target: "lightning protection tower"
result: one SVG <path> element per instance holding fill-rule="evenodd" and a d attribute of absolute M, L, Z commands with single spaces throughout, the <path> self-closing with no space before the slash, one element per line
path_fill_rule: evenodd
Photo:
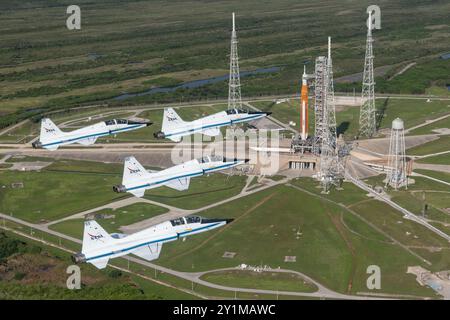
<path fill-rule="evenodd" d="M 333 77 L 331 53 L 331 39 L 329 36 L 328 41 L 328 57 L 326 61 L 325 84 L 324 83 L 325 91 L 325 97 L 323 117 L 323 126 L 324 126 L 320 153 L 319 180 L 325 193 L 329 191 L 332 185 L 338 186 L 339 180 L 339 162 L 336 141 L 336 120 L 335 115 L 334 92 Z"/>
<path fill-rule="evenodd" d="M 235 26 L 235 14 L 233 11 L 232 16 L 232 28 L 231 43 L 230 62 L 229 85 L 228 105 L 228 109 L 241 109 L 242 107 L 241 95 L 239 66 L 237 46 L 238 43 Z"/>
<path fill-rule="evenodd" d="M 318 56 L 315 61 L 315 72 L 314 76 L 315 80 L 314 89 L 314 112 L 315 118 L 314 141 L 313 150 L 314 154 L 319 155 L 322 141 L 325 132 L 324 119 L 324 115 L 326 94 L 325 85 L 326 67 L 326 63 L 327 58 L 324 56 Z"/>
<path fill-rule="evenodd" d="M 407 172 L 405 150 L 404 126 L 404 122 L 399 118 L 395 118 L 392 123 L 392 127 L 390 139 L 390 144 L 388 158 L 388 162 L 386 182 L 386 186 L 389 185 L 396 189 L 396 190 L 404 185 L 407 189 Z"/>
<path fill-rule="evenodd" d="M 375 84 L 374 79 L 373 62 L 374 58 L 373 51 L 372 24 L 372 16 L 370 12 L 369 14 L 366 45 L 365 61 L 362 88 L 362 103 L 360 111 L 359 127 L 360 135 L 366 137 L 372 137 L 376 132 L 376 119 L 375 96 L 374 92 Z"/>

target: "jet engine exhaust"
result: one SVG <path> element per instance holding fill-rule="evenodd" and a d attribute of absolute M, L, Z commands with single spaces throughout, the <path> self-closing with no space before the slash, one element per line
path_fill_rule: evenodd
<path fill-rule="evenodd" d="M 76 263 L 77 264 L 81 263 L 86 262 L 86 258 L 84 254 L 80 253 L 76 253 L 78 254 L 75 254 L 71 256 L 72 262 Z"/>
<path fill-rule="evenodd" d="M 39 141 L 35 142 L 32 143 L 32 147 L 35 149 L 40 148 L 42 147 L 42 143 Z"/>
<path fill-rule="evenodd" d="M 163 139 L 165 138 L 165 134 L 161 131 L 157 131 L 159 132 L 156 132 L 153 134 L 156 139 Z"/>
<path fill-rule="evenodd" d="M 121 193 L 126 192 L 126 187 L 123 185 L 114 185 L 113 187 L 113 191 L 117 193 Z"/>

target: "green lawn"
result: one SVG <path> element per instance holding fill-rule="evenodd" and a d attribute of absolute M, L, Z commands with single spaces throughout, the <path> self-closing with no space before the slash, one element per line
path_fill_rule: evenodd
<path fill-rule="evenodd" d="M 315 179 L 311 178 L 299 178 L 291 181 L 292 184 L 313 193 L 325 198 L 345 205 L 349 205 L 363 200 L 367 199 L 366 193 L 362 190 L 353 184 L 349 182 L 344 182 L 342 187 L 345 192 L 341 192 L 337 190 L 333 190 L 328 194 L 321 194 L 322 190 L 323 189 L 319 187 L 319 183 Z"/>
<path fill-rule="evenodd" d="M 96 219 L 107 232 L 120 232 L 119 227 L 124 226 L 144 220 L 167 212 L 168 210 L 164 208 L 150 204 L 144 203 L 138 203 L 124 207 L 114 210 L 110 209 L 106 209 L 95 212 L 95 214 L 99 214 L 114 215 L 114 218 L 106 218 L 108 219 L 96 218 Z M 50 229 L 72 236 L 79 239 L 82 239 L 83 229 L 83 223 L 84 219 L 75 219 L 71 220 L 67 220 L 50 226 Z"/>
<path fill-rule="evenodd" d="M 237 270 L 232 270 L 228 271 L 224 271 L 208 273 L 202 276 L 201 278 L 206 281 L 222 285 L 243 288 L 248 288 L 268 290 L 290 291 L 303 292 L 313 292 L 317 290 L 317 288 L 314 284 L 307 282 L 301 277 L 295 274 L 291 273 L 265 272 L 258 273 L 260 272 Z"/>
<path fill-rule="evenodd" d="M 427 103 L 425 99 L 416 99 L 390 98 L 386 100 L 381 99 L 377 100 L 377 109 L 379 118 L 382 114 L 383 116 L 380 126 L 380 128 L 390 128 L 394 119 L 398 117 L 404 120 L 405 128 L 409 128 L 423 123 L 427 120 L 434 119 L 450 112 L 449 101 L 432 100 L 431 102 Z"/>
<path fill-rule="evenodd" d="M 440 152 L 449 151 L 450 149 L 450 136 L 440 136 L 439 139 L 438 139 L 416 147 L 408 149 L 407 152 L 408 155 L 426 155 Z M 423 159 L 424 161 L 425 163 L 425 159 Z"/>
<path fill-rule="evenodd" d="M 373 264 L 379 265 L 383 271 L 382 292 L 427 295 L 432 294 L 431 290 L 419 286 L 413 276 L 406 274 L 406 266 L 421 264 L 422 262 L 404 250 L 387 242 L 378 232 L 342 208 L 301 192 L 291 187 L 279 186 L 215 208 L 201 213 L 202 216 L 236 218 L 234 222 L 221 229 L 190 237 L 187 241 L 166 244 L 158 263 L 178 270 L 191 271 L 209 270 L 226 267 L 233 267 L 242 263 L 250 265 L 268 265 L 273 268 L 279 267 L 300 271 L 332 289 L 344 292 L 366 291 L 367 266 Z M 377 207 L 371 206 L 363 209 L 370 215 L 378 215 Z M 293 255 L 297 257 L 296 263 L 285 263 L 283 257 L 288 255 Z M 236 252 L 235 258 L 231 259 L 221 258 L 225 251 Z M 299 230 L 301 235 L 296 235 Z"/>
<path fill-rule="evenodd" d="M 434 133 L 433 130 L 446 128 L 450 130 L 450 116 L 444 119 L 434 122 L 422 127 L 416 129 L 409 132 L 409 134 L 413 135 L 430 134 Z"/>
<path fill-rule="evenodd" d="M 180 291 L 124 272 L 120 272 L 110 267 L 103 270 L 99 270 L 89 264 L 81 264 L 82 286 L 81 290 L 68 290 L 66 286 L 67 275 L 66 268 L 72 264 L 69 253 L 53 247 L 44 246 L 40 243 L 17 235 L 6 231 L 8 238 L 24 242 L 24 252 L 18 253 L 12 256 L 11 263 L 7 260 L 4 264 L 8 266 L 2 276 L 5 276 L 0 283 L 0 299 L 13 299 L 17 300 L 30 299 L 46 300 L 63 299 L 86 299 L 90 300 L 117 299 L 147 299 L 151 300 L 170 299 L 195 299 L 195 297 Z M 12 280 L 10 274 L 22 274 L 23 280 Z"/>
<path fill-rule="evenodd" d="M 450 149 L 448 153 L 430 157 L 427 157 L 422 159 L 418 159 L 417 162 L 420 163 L 436 164 L 445 165 L 450 165 Z"/>
<path fill-rule="evenodd" d="M 246 182 L 246 177 L 235 175 L 231 176 L 217 173 L 205 176 L 192 178 L 190 182 L 190 186 L 188 190 L 183 191 L 179 191 L 166 187 L 157 188 L 146 191 L 145 198 L 177 207 L 185 209 L 196 209 L 228 198 L 240 193 Z"/>
<path fill-rule="evenodd" d="M 103 165 L 96 162 L 89 165 L 82 165 L 76 161 L 72 167 L 69 162 L 61 161 L 39 172 L 0 171 L 1 186 L 5 186 L 0 190 L 0 212 L 32 222 L 38 222 L 42 220 L 52 220 L 102 205 L 126 196 L 112 192 L 111 186 L 120 181 L 121 173 L 116 172 L 104 173 L 110 169 L 105 169 L 99 173 L 90 172 L 89 168 L 98 171 Z M 23 188 L 12 188 L 11 183 L 23 182 Z M 59 170 L 50 171 L 55 168 Z"/>
<path fill-rule="evenodd" d="M 450 173 L 440 172 L 429 170 L 419 169 L 415 169 L 414 171 L 421 174 L 435 178 L 450 183 Z"/>

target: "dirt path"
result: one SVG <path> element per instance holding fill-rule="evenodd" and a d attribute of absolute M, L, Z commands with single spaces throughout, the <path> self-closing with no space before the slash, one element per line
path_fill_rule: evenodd
<path fill-rule="evenodd" d="M 353 281 L 356 271 L 356 251 L 350 239 L 347 235 L 344 229 L 345 228 L 341 223 L 340 219 L 336 216 L 327 211 L 327 214 L 333 224 L 341 237 L 344 241 L 352 256 L 352 266 L 347 288 L 347 293 L 350 293 L 352 289 Z M 342 217 L 342 212 L 340 215 L 341 219 Z"/>

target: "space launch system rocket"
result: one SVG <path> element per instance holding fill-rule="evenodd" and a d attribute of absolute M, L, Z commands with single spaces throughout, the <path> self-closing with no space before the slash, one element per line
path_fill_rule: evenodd
<path fill-rule="evenodd" d="M 308 137 L 308 90 L 307 79 L 306 68 L 304 65 L 304 72 L 302 76 L 301 98 L 300 124 L 300 136 L 302 140 L 306 140 Z"/>

